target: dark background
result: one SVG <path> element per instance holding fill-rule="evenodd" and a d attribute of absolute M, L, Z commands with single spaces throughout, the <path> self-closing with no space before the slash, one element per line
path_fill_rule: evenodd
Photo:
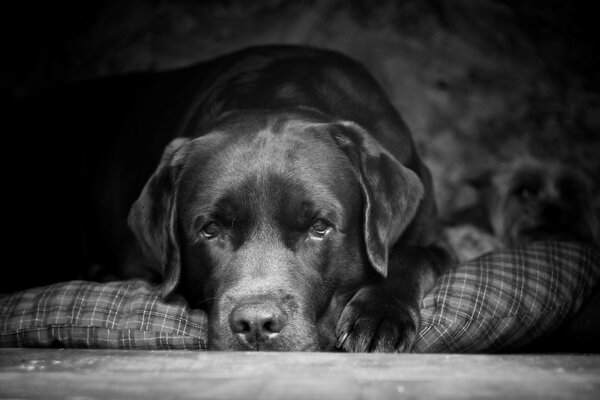
<path fill-rule="evenodd" d="M 422 154 L 434 174 L 440 208 L 443 214 L 476 200 L 470 190 L 460 184 L 464 176 L 526 153 L 576 164 L 593 177 L 600 176 L 600 76 L 599 29 L 592 2 L 524 0 L 393 0 L 370 1 L 365 0 L 159 1 L 20 2 L 1 6 L 3 57 L 0 72 L 0 94 L 4 100 L 67 82 L 134 71 L 162 70 L 184 66 L 250 45 L 270 43 L 300 43 L 340 50 L 365 63 L 383 85 L 412 130 Z"/>
<path fill-rule="evenodd" d="M 600 209 L 600 58 L 599 47 L 600 27 L 591 1 L 492 0 L 310 0 L 138 1 L 18 2 L 0 5 L 2 60 L 0 67 L 0 98 L 3 104 L 39 91 L 81 80 L 136 71 L 155 71 L 182 67 L 251 45 L 278 43 L 308 44 L 342 51 L 364 63 L 381 83 L 413 132 L 420 152 L 433 173 L 438 205 L 443 216 L 478 201 L 477 193 L 464 183 L 464 179 L 526 154 L 563 161 L 581 168 L 595 181 L 596 206 Z M 27 150 L 34 138 L 16 136 L 14 128 L 5 122 L 1 125 L 4 139 L 4 176 L 27 168 Z M 51 227 L 43 223 L 53 210 L 43 209 L 45 192 L 40 198 L 38 225 L 22 229 L 14 240 L 32 242 L 31 251 L 35 252 L 35 238 L 53 234 Z M 17 189 L 5 180 L 4 196 L 12 196 Z"/>

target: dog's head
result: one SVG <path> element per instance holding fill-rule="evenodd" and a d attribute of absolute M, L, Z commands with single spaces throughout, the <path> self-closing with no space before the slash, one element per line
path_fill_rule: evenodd
<path fill-rule="evenodd" d="M 209 312 L 209 346 L 214 349 L 245 350 L 314 350 L 331 348 L 334 341 L 332 330 L 342 307 L 361 282 L 387 273 L 387 259 L 390 248 L 413 218 L 423 195 L 423 185 L 415 173 L 401 165 L 362 129 L 351 123 L 328 121 L 313 113 L 284 112 L 276 115 L 257 112 L 235 112 L 215 123 L 207 133 L 194 139 L 175 139 L 165 150 L 160 164 L 131 209 L 129 223 L 146 253 L 163 268 L 162 295 L 181 292 L 193 305 Z"/>
<path fill-rule="evenodd" d="M 545 162 L 529 159 L 524 159 L 512 163 L 498 170 L 492 178 L 492 189 L 489 201 L 491 222 L 495 233 L 506 245 L 519 245 L 538 240 L 571 240 L 589 243 L 596 243 L 598 236 L 598 224 L 593 205 L 591 182 L 580 170 L 555 162 Z"/>

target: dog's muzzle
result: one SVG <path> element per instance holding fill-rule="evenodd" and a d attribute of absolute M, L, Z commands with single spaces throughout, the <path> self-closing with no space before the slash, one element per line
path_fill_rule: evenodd
<path fill-rule="evenodd" d="M 229 315 L 229 327 L 234 335 L 244 346 L 250 350 L 258 350 L 269 347 L 269 344 L 274 341 L 285 327 L 287 323 L 288 317 L 284 311 L 274 301 L 251 301 L 239 305 L 234 308 Z"/>

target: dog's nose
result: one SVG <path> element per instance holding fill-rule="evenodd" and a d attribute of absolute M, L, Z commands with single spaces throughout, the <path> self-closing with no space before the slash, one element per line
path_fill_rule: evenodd
<path fill-rule="evenodd" d="M 272 302 L 260 302 L 255 303 L 249 303 L 240 305 L 234 308 L 229 317 L 230 328 L 248 347 L 257 349 L 260 343 L 265 343 L 273 339 L 282 331 L 285 326 L 287 321 L 287 317 L 283 310 L 276 304 Z"/>

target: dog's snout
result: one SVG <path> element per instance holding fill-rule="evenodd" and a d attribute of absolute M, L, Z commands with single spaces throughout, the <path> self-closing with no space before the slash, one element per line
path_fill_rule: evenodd
<path fill-rule="evenodd" d="M 260 343 L 265 343 L 273 339 L 282 331 L 286 324 L 287 320 L 287 316 L 283 310 L 276 304 L 272 302 L 257 302 L 243 304 L 234 308 L 229 317 L 230 327 L 233 333 L 237 334 L 243 343 L 249 348 L 258 349 Z"/>

